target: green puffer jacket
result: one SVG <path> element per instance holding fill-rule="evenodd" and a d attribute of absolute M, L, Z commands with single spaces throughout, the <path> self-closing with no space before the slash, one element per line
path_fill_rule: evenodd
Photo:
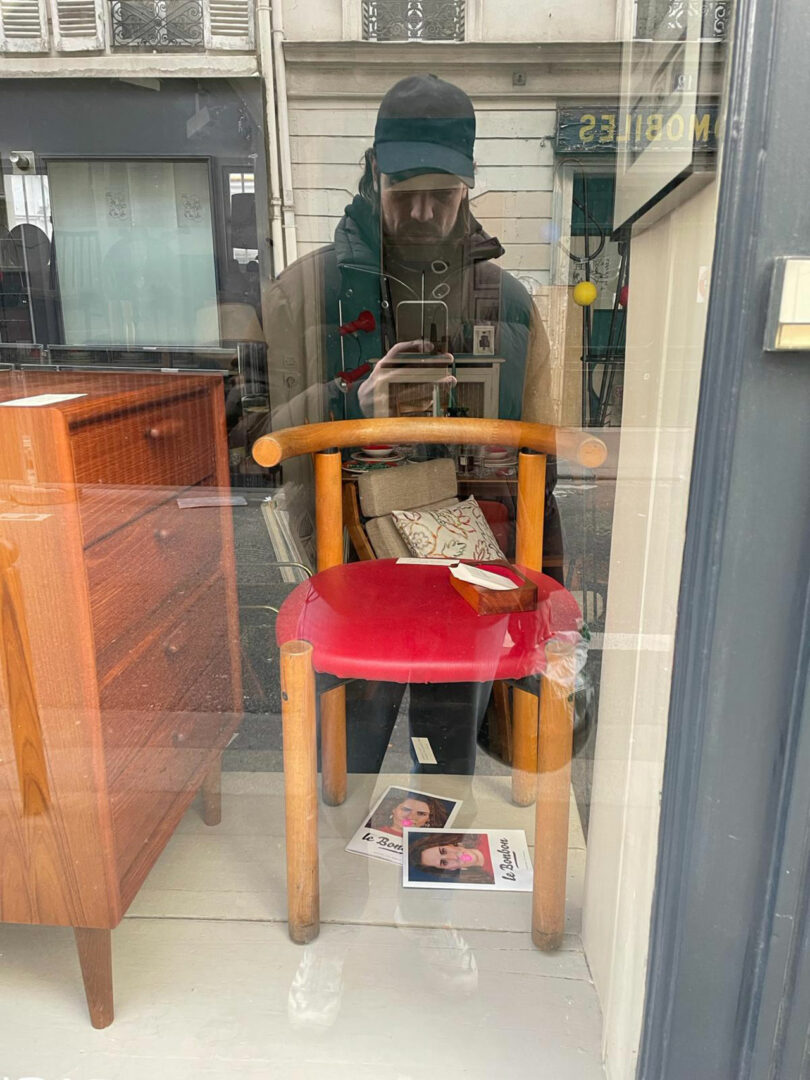
<path fill-rule="evenodd" d="M 379 222 L 370 205 L 357 194 L 336 229 L 335 242 L 301 258 L 275 280 L 265 313 L 269 356 L 270 396 L 273 428 L 344 416 L 344 397 L 334 378 L 341 370 L 341 338 L 337 327 L 357 318 L 363 310 L 374 313 L 376 329 L 343 338 L 346 370 L 351 370 L 371 360 L 378 360 L 397 339 L 389 312 L 381 305 L 391 295 L 381 270 Z M 476 293 L 499 298 L 500 317 L 496 325 L 496 354 L 505 360 L 500 370 L 499 417 L 554 423 L 549 396 L 549 349 L 545 330 L 529 293 L 516 278 L 491 261 L 504 253 L 499 241 L 488 236 L 472 217 L 465 243 L 472 282 L 469 294 L 474 304 Z M 467 310 L 460 336 L 449 347 L 461 345 L 460 352 L 471 352 L 474 312 Z M 345 398 L 346 418 L 360 417 L 355 384 Z"/>

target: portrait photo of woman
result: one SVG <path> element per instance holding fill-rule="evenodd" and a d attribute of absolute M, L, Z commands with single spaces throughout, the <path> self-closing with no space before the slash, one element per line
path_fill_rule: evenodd
<path fill-rule="evenodd" d="M 426 883 L 445 884 L 449 887 L 495 885 L 495 880 L 488 836 L 484 833 L 465 832 L 461 833 L 448 832 L 442 833 L 410 832 L 407 839 L 407 883 Z"/>
<path fill-rule="evenodd" d="M 404 828 L 444 828 L 457 804 L 454 800 L 444 799 L 428 794 L 392 787 L 386 793 L 373 811 L 366 824 L 366 828 L 372 828 L 387 834 L 402 837 Z"/>

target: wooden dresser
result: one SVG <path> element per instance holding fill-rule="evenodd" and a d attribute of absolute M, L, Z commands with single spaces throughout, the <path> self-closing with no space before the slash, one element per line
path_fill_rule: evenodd
<path fill-rule="evenodd" d="M 219 821 L 219 767 L 222 750 L 242 719 L 234 556 L 230 508 L 180 509 L 177 496 L 229 490 L 222 384 L 218 377 L 147 374 L 0 373 L 0 403 L 46 395 L 80 395 L 49 404 L 0 405 L 0 818 L 0 921 L 74 926 L 92 1023 L 99 1028 L 112 1021 L 111 935 L 198 790 L 202 789 L 205 821 Z"/>

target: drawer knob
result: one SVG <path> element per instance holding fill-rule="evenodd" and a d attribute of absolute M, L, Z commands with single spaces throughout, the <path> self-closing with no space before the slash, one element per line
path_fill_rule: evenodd
<path fill-rule="evenodd" d="M 173 657 L 179 654 L 181 651 L 182 646 L 176 642 L 170 642 L 165 645 L 165 652 L 169 657 Z"/>
<path fill-rule="evenodd" d="M 177 419 L 167 419 L 154 425 L 147 429 L 146 434 L 147 438 L 153 441 L 158 441 L 176 436 L 183 431 L 183 422 Z"/>
<path fill-rule="evenodd" d="M 172 535 L 169 529 L 163 528 L 157 528 L 154 532 L 155 539 L 161 542 L 165 542 L 169 540 Z"/>

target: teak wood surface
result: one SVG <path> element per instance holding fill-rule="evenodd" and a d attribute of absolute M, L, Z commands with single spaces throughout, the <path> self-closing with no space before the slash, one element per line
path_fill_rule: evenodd
<path fill-rule="evenodd" d="M 92 1022 L 101 1027 L 113 1017 L 109 938 L 197 791 L 203 787 L 205 820 L 218 820 L 218 770 L 221 752 L 242 716 L 232 527 L 229 508 L 179 510 L 175 498 L 194 485 L 229 489 L 223 389 L 218 377 L 17 371 L 0 382 L 0 400 L 50 393 L 77 393 L 83 396 L 48 406 L 0 407 L 0 595 L 4 631 L 0 661 L 0 917 L 3 921 L 74 926 Z"/>

